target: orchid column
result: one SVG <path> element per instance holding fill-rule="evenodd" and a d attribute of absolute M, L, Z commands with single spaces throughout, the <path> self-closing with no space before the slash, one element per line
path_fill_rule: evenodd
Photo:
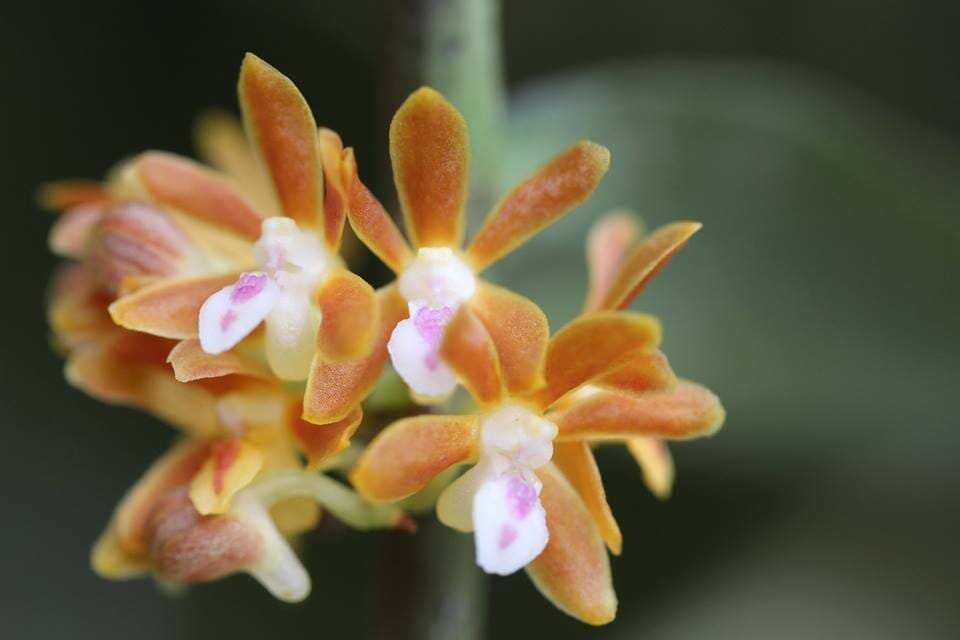
<path fill-rule="evenodd" d="M 487 212 L 502 189 L 498 158 L 501 152 L 502 132 L 506 106 L 501 64 L 499 10 L 499 0 L 407 0 L 396 4 L 394 43 L 391 53 L 393 64 L 386 82 L 389 113 L 418 86 L 427 85 L 437 90 L 451 101 L 470 124 L 472 147 L 468 212 Z M 403 611 L 405 597 L 397 592 L 402 579 L 388 585 L 383 599 L 390 600 L 382 631 L 420 638 L 483 638 L 486 603 L 486 584 L 484 575 L 476 566 L 472 539 L 431 522 L 426 524 L 417 540 L 392 540 L 383 551 L 385 556 L 411 553 L 416 567 L 384 567 L 385 571 L 413 569 L 419 576 L 418 588 L 407 592 L 413 606 Z"/>

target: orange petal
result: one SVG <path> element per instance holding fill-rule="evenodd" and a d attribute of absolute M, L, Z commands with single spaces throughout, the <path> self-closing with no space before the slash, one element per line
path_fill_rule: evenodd
<path fill-rule="evenodd" d="M 656 319 L 649 315 L 606 312 L 589 314 L 576 319 L 555 334 L 548 345 L 545 369 L 546 385 L 532 395 L 532 400 L 541 407 L 546 407 L 579 386 L 616 369 L 642 353 L 656 349 L 660 341 L 660 326 Z"/>
<path fill-rule="evenodd" d="M 607 501 L 601 477 L 592 451 L 588 443 L 580 441 L 555 443 L 552 461 L 564 474 L 582 498 L 607 546 L 614 555 L 619 555 L 622 547 L 622 535 Z"/>
<path fill-rule="evenodd" d="M 145 538 L 145 529 L 157 501 L 174 489 L 186 485 L 197 472 L 209 455 L 209 446 L 207 442 L 188 441 L 178 445 L 158 459 L 125 495 L 114 513 L 112 526 L 122 550 L 132 554 L 146 554 L 148 550 Z"/>
<path fill-rule="evenodd" d="M 650 437 L 634 437 L 626 440 L 626 444 L 629 451 L 641 468 L 645 485 L 657 498 L 664 500 L 670 497 L 675 479 L 675 469 L 673 459 L 667 444 L 658 438 Z"/>
<path fill-rule="evenodd" d="M 93 230 L 102 218 L 105 207 L 104 203 L 90 203 L 75 206 L 64 212 L 56 221 L 50 231 L 48 238 L 48 244 L 51 251 L 58 256 L 77 259 L 81 259 L 86 252 Z"/>
<path fill-rule="evenodd" d="M 650 281 L 702 226 L 702 224 L 694 222 L 677 222 L 662 227 L 647 237 L 625 260 L 623 265 L 600 304 L 601 309 L 622 309 L 628 307 Z"/>
<path fill-rule="evenodd" d="M 279 208 L 270 180 L 260 165 L 239 120 L 231 114 L 214 110 L 203 115 L 197 120 L 194 132 L 195 145 L 199 156 L 205 163 L 229 176 L 245 196 L 249 198 L 260 212 L 267 216 L 276 215 Z"/>
<path fill-rule="evenodd" d="M 111 298 L 101 290 L 88 269 L 80 263 L 69 263 L 58 269 L 51 283 L 48 308 L 48 321 L 60 346 L 71 348 L 117 331 L 116 325 L 112 321 L 107 311 Z"/>
<path fill-rule="evenodd" d="M 303 419 L 315 424 L 326 424 L 341 421 L 373 390 L 387 360 L 387 343 L 394 326 L 408 314 L 406 302 L 398 294 L 394 285 L 376 291 L 380 309 L 380 322 L 377 337 L 369 354 L 365 358 L 335 362 L 328 362 L 319 357 L 314 359 L 305 389 Z"/>
<path fill-rule="evenodd" d="M 616 615 L 617 599 L 613 588 L 608 556 L 602 540 L 584 503 L 572 485 L 551 463 L 536 471 L 543 484 L 540 498 L 546 512 L 550 539 L 545 549 L 526 569 L 533 582 L 543 595 L 562 611 L 588 624 L 599 625 L 611 622 Z"/>
<path fill-rule="evenodd" d="M 101 204 L 109 201 L 111 197 L 102 183 L 94 181 L 80 180 L 65 180 L 47 183 L 41 186 L 38 193 L 38 200 L 41 207 L 45 209 L 57 212 L 65 211 L 76 206 L 88 204 Z"/>
<path fill-rule="evenodd" d="M 441 94 L 430 88 L 424 86 L 408 97 L 395 114 L 390 127 L 390 153 L 395 181 L 409 236 L 415 247 L 459 247 L 463 237 L 469 166 L 469 143 L 466 123 L 462 115 Z"/>
<path fill-rule="evenodd" d="M 479 272 L 522 244 L 538 231 L 552 223 L 589 197 L 609 167 L 610 155 L 606 148 L 587 141 L 582 141 L 557 156 L 533 175 L 517 186 L 493 209 L 465 252 L 468 260 Z"/>
<path fill-rule="evenodd" d="M 593 380 L 591 384 L 611 390 L 637 394 L 670 390 L 676 383 L 677 379 L 666 357 L 661 350 L 651 352 L 638 355 L 625 364 L 602 376 Z"/>
<path fill-rule="evenodd" d="M 174 339 L 197 338 L 199 310 L 207 298 L 224 287 L 235 282 L 240 274 L 228 274 L 161 281 L 144 287 L 115 301 L 109 308 L 110 315 L 117 324 L 125 328 Z"/>
<path fill-rule="evenodd" d="M 323 169 L 324 181 L 324 236 L 328 246 L 335 254 L 338 250 L 342 236 L 346 213 L 347 194 L 343 179 L 342 163 L 343 159 L 343 145 L 339 135 L 335 132 L 326 128 L 320 128 L 318 134 L 318 148 Z"/>
<path fill-rule="evenodd" d="M 263 465 L 263 456 L 260 449 L 238 438 L 216 442 L 212 445 L 210 455 L 190 484 L 189 495 L 194 506 L 201 515 L 220 514 L 228 511 L 233 496 L 252 481 Z"/>
<path fill-rule="evenodd" d="M 189 382 L 204 379 L 236 375 L 249 376 L 269 380 L 273 379 L 271 371 L 263 364 L 245 356 L 237 348 L 218 355 L 208 354 L 202 350 L 198 339 L 190 339 L 179 342 L 169 354 L 167 360 L 172 366 L 176 379 L 181 382 Z"/>
<path fill-rule="evenodd" d="M 142 154 L 137 160 L 135 166 L 136 173 L 147 192 L 157 203 L 171 207 L 202 220 L 227 229 L 253 240 L 259 238 L 262 216 L 254 208 L 252 204 L 243 197 L 224 178 L 192 161 L 169 153 L 153 151 Z"/>
<path fill-rule="evenodd" d="M 300 415 L 301 409 L 294 405 L 295 415 L 291 416 L 291 429 L 306 453 L 309 467 L 313 469 L 348 446 L 351 438 L 361 423 L 363 415 L 361 408 L 357 406 L 342 420 L 330 424 L 318 425 L 303 420 Z"/>
<path fill-rule="evenodd" d="M 400 273 L 413 258 L 412 251 L 396 226 L 381 204 L 369 191 L 359 178 L 353 149 L 349 148 L 344 151 L 342 170 L 344 183 L 348 198 L 347 214 L 352 228 L 360 240 L 382 261 L 396 273 Z"/>
<path fill-rule="evenodd" d="M 242 63 L 238 89 L 245 125 L 249 136 L 268 169 L 285 214 L 308 226 L 318 224 L 322 210 L 323 176 L 317 145 L 317 128 L 308 105 L 292 81 L 257 56 L 247 52 Z"/>
<path fill-rule="evenodd" d="M 637 436 L 654 436 L 676 440 L 712 435 L 721 427 L 726 415 L 718 398 L 706 388 L 688 381 L 680 380 L 672 391 L 635 396 L 608 392 L 598 392 L 563 409 L 551 413 L 548 417 L 559 429 L 558 440 L 590 439 L 597 440 L 619 440 Z"/>
<path fill-rule="evenodd" d="M 330 275 L 317 292 L 317 303 L 322 313 L 322 318 L 318 334 L 318 353 L 321 358 L 329 362 L 360 358 L 369 354 L 378 333 L 380 316 L 380 308 L 373 288 L 361 278 L 344 268 Z"/>
<path fill-rule="evenodd" d="M 626 212 L 607 214 L 591 227 L 587 240 L 586 252 L 589 278 L 589 284 L 583 312 L 595 311 L 599 309 L 603 299 L 616 277 L 626 255 L 641 231 L 639 224 L 634 216 Z"/>
<path fill-rule="evenodd" d="M 440 352 L 442 359 L 457 375 L 476 401 L 481 405 L 495 404 L 503 398 L 503 382 L 496 347 L 491 337 L 479 319 L 464 304 L 446 326 Z"/>
<path fill-rule="evenodd" d="M 528 393 L 544 383 L 543 371 L 549 335 L 549 327 L 547 317 L 538 306 L 526 298 L 503 288 L 479 280 L 477 291 L 468 304 L 487 329 L 496 347 L 506 385 L 512 394 Z"/>
<path fill-rule="evenodd" d="M 351 482 L 362 496 L 375 502 L 388 502 L 401 499 L 422 489 L 439 473 L 455 464 L 466 462 L 476 457 L 479 438 L 479 421 L 476 415 L 422 415 L 400 420 L 387 427 L 368 444 L 350 475 Z"/>

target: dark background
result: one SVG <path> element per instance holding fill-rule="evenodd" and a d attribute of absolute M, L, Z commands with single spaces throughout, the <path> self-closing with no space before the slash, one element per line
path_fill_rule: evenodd
<path fill-rule="evenodd" d="M 617 623 L 596 631 L 559 615 L 520 575 L 491 581 L 490 637 L 955 637 L 960 627 L 960 581 L 956 397 L 958 342 L 958 137 L 960 130 L 957 30 L 960 8 L 956 2 L 590 2 L 528 0 L 504 3 L 505 70 L 514 104 L 504 168 L 511 183 L 572 139 L 589 136 L 614 150 L 614 167 L 595 200 L 505 264 L 498 275 L 543 305 L 557 327 L 575 311 L 582 289 L 582 238 L 589 221 L 610 206 L 638 208 L 652 226 L 683 216 L 702 219 L 707 227 L 661 276 L 640 304 L 664 319 L 667 352 L 678 371 L 715 389 L 729 408 L 728 424 L 716 439 L 674 446 L 679 479 L 673 499 L 663 505 L 647 495 L 624 451 L 600 451 L 610 498 L 625 534 L 625 554 L 612 562 L 621 608 Z M 36 184 L 60 177 L 100 177 L 118 158 L 151 147 L 189 153 L 193 116 L 206 107 L 235 108 L 235 78 L 243 51 L 254 50 L 296 81 L 321 122 L 331 124 L 367 158 L 382 157 L 386 141 L 384 72 L 391 28 L 389 2 L 26 3 L 1 9 L 0 196 L 5 213 L 3 330 L 0 567 L 0 638 L 188 638 L 299 635 L 370 637 L 378 605 L 374 580 L 385 534 L 311 536 L 305 558 L 316 585 L 310 600 L 297 607 L 277 603 L 249 578 L 237 577 L 169 599 L 148 582 L 106 583 L 88 569 L 88 551 L 123 491 L 170 441 L 171 430 L 138 412 L 102 405 L 67 387 L 47 340 L 42 294 L 54 261 L 45 246 L 50 220 L 32 202 Z"/>

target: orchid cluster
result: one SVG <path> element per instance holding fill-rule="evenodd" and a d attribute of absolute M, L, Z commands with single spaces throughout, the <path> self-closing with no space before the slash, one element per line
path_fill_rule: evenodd
<path fill-rule="evenodd" d="M 507 575 L 524 568 L 540 591 L 563 611 L 590 624 L 612 621 L 617 610 L 607 553 L 620 554 L 622 537 L 607 502 L 592 448 L 606 442 L 624 443 L 639 462 L 650 490 L 662 498 L 670 494 L 674 469 L 664 441 L 711 435 L 723 423 L 724 410 L 711 391 L 676 377 L 660 349 L 661 329 L 655 317 L 626 310 L 651 279 L 700 227 L 699 223 L 674 223 L 643 237 L 631 215 L 613 214 L 596 225 L 586 243 L 591 286 L 581 315 L 552 335 L 545 315 L 533 301 L 482 279 L 481 272 L 588 198 L 608 170 L 609 151 L 585 140 L 566 149 L 504 195 L 469 242 L 464 241 L 470 155 L 467 126 L 461 114 L 437 91 L 421 87 L 402 104 L 389 127 L 390 155 L 406 236 L 359 177 L 355 153 L 330 129 L 318 128 L 305 100 L 289 78 L 249 53 L 242 64 L 238 89 L 244 128 L 225 115 L 208 118 L 199 128 L 199 147 L 207 165 L 163 152 L 148 151 L 119 164 L 102 183 L 62 182 L 45 187 L 42 201 L 60 214 L 49 239 L 54 252 L 71 260 L 54 278 L 48 316 L 70 383 L 102 401 L 139 407 L 179 429 L 182 438 L 130 488 L 92 552 L 93 570 L 115 580 L 145 575 L 170 583 L 204 582 L 246 571 L 282 600 L 304 600 L 311 583 L 291 544 L 327 513 L 355 529 L 397 528 L 414 531 L 416 522 L 403 510 L 404 500 L 431 486 L 440 522 L 474 536 L 477 564 L 487 573 Z M 376 289 L 348 268 L 340 251 L 347 222 L 361 243 L 394 272 L 396 279 Z M 378 415 L 366 400 L 394 370 L 410 393 L 404 411 Z"/>

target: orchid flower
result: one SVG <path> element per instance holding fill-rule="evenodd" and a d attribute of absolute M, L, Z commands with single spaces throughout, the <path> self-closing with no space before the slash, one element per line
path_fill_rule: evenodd
<path fill-rule="evenodd" d="M 506 384 L 513 393 L 524 393 L 542 384 L 542 372 L 536 367 L 549 335 L 546 319 L 538 307 L 527 299 L 480 280 L 479 273 L 579 204 L 592 193 L 609 166 L 609 151 L 586 140 L 573 145 L 509 192 L 496 206 L 466 248 L 462 250 L 469 167 L 469 141 L 465 119 L 443 96 L 426 86 L 413 93 L 396 112 L 390 127 L 390 150 L 394 178 L 408 235 L 416 252 L 409 245 L 384 209 L 358 178 L 353 153 L 344 154 L 344 184 L 348 201 L 348 219 L 359 238 L 399 277 L 393 286 L 402 314 L 386 345 L 394 368 L 411 389 L 414 399 L 425 404 L 435 404 L 449 397 L 458 384 L 456 373 L 439 351 L 449 322 L 461 308 L 468 308 L 489 333 L 500 356 Z M 308 395 L 307 405 L 316 404 Z"/>
<path fill-rule="evenodd" d="M 603 542 L 587 505 L 572 482 L 554 462 L 554 441 L 561 433 L 547 411 L 581 388 L 639 357 L 654 352 L 661 341 L 659 323 L 649 315 L 622 313 L 595 313 L 576 320 L 551 337 L 538 365 L 544 372 L 544 386 L 524 394 L 510 394 L 496 346 L 488 330 L 465 306 L 449 322 L 439 351 L 481 408 L 477 415 L 425 415 L 402 419 L 384 430 L 367 445 L 350 477 L 359 494 L 373 501 L 390 503 L 422 490 L 437 474 L 455 465 L 473 463 L 472 467 L 445 490 L 437 504 L 438 518 L 453 529 L 474 533 L 478 565 L 489 573 L 508 574 L 524 567 L 540 590 L 561 609 L 592 625 L 609 622 L 615 614 L 616 601 Z"/>
<path fill-rule="evenodd" d="M 236 495 L 229 509 L 215 515 L 203 515 L 196 510 L 190 500 L 189 480 L 200 475 L 217 445 L 201 440 L 186 440 L 156 461 L 120 502 L 108 526 L 93 548 L 91 562 L 96 573 L 111 579 L 129 579 L 151 574 L 166 583 L 185 584 L 211 581 L 237 572 L 249 573 L 279 600 L 301 602 L 310 593 L 310 578 L 286 539 L 316 525 L 318 504 L 344 522 L 357 529 L 395 528 L 410 529 L 413 523 L 398 508 L 369 505 L 340 483 L 320 474 L 291 470 L 266 472 Z"/>

